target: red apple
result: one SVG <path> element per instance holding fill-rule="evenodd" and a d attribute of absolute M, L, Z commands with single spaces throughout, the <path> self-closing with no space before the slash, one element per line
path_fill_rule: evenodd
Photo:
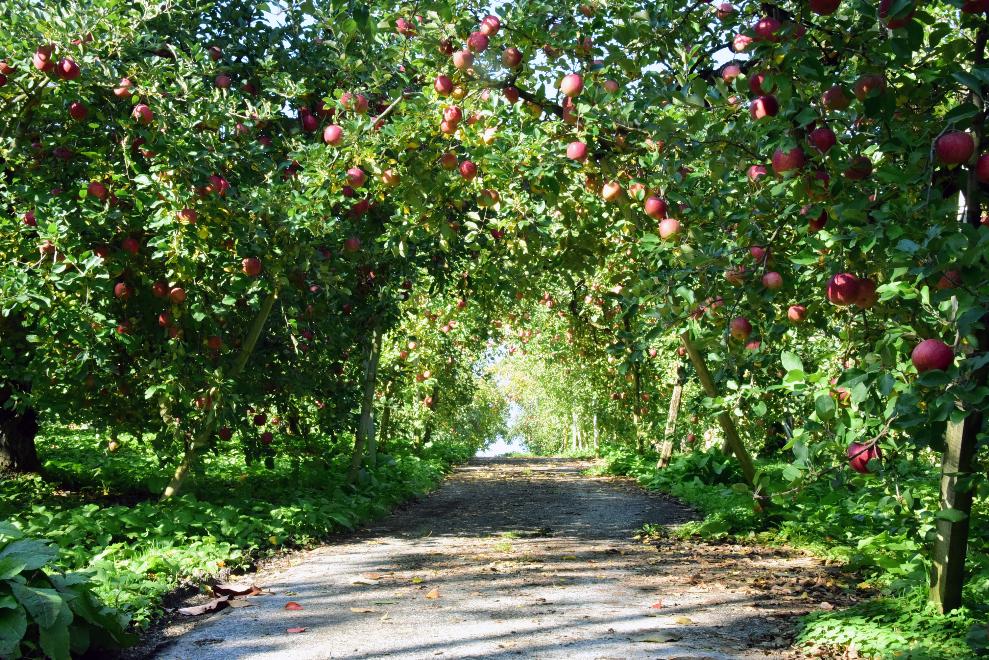
<path fill-rule="evenodd" d="M 768 170 L 765 166 L 761 165 L 752 165 L 748 168 L 747 175 L 750 181 L 755 182 L 760 178 L 768 174 Z"/>
<path fill-rule="evenodd" d="M 40 71 L 48 73 L 53 71 L 55 67 L 55 63 L 51 61 L 53 51 L 53 47 L 49 45 L 47 46 L 41 46 L 36 49 L 32 59 L 33 65 Z"/>
<path fill-rule="evenodd" d="M 989 154 L 984 154 L 978 158 L 975 167 L 976 178 L 982 183 L 989 184 Z"/>
<path fill-rule="evenodd" d="M 953 365 L 954 357 L 952 348 L 938 339 L 927 339 L 920 342 L 913 350 L 911 354 L 911 359 L 919 374 L 932 370 L 946 371 Z"/>
<path fill-rule="evenodd" d="M 645 199 L 644 208 L 646 215 L 655 219 L 661 219 L 665 218 L 668 212 L 668 206 L 665 200 L 656 196 L 650 196 Z"/>
<path fill-rule="evenodd" d="M 101 201 L 105 201 L 108 197 L 109 193 L 105 185 L 97 181 L 91 181 L 87 187 L 87 193 L 88 195 L 96 198 Z"/>
<path fill-rule="evenodd" d="M 468 50 L 461 50 L 453 53 L 452 57 L 452 61 L 455 68 L 462 70 L 470 68 L 473 63 L 473 54 Z"/>
<path fill-rule="evenodd" d="M 480 32 L 487 36 L 493 36 L 497 34 L 501 26 L 500 19 L 496 16 L 492 15 L 488 15 L 481 21 L 480 28 Z"/>
<path fill-rule="evenodd" d="M 835 12 L 841 4 L 841 0 L 809 0 L 808 7 L 816 14 L 824 16 L 829 15 Z"/>
<path fill-rule="evenodd" d="M 878 300 L 878 295 L 876 291 L 877 285 L 875 281 L 869 278 L 861 278 L 858 282 L 858 291 L 853 304 L 863 309 L 870 309 Z"/>
<path fill-rule="evenodd" d="M 487 35 L 481 32 L 473 32 L 468 38 L 467 43 L 468 49 L 473 52 L 476 53 L 484 52 L 488 47 L 489 43 L 489 39 Z"/>
<path fill-rule="evenodd" d="M 452 80 L 448 77 L 444 75 L 439 75 L 435 78 L 434 85 L 434 89 L 439 96 L 447 96 L 452 93 L 454 86 Z"/>
<path fill-rule="evenodd" d="M 447 122 L 456 125 L 462 120 L 463 115 L 462 110 L 459 106 L 454 105 L 452 106 L 448 106 L 443 109 L 443 119 Z"/>
<path fill-rule="evenodd" d="M 127 78 L 122 78 L 119 82 L 117 87 L 114 88 L 113 92 L 116 97 L 126 99 L 131 97 L 133 84 L 131 80 Z"/>
<path fill-rule="evenodd" d="M 823 154 L 827 153 L 836 143 L 836 137 L 833 131 L 827 127 L 820 127 L 811 131 L 808 135 L 807 139 L 809 144 Z"/>
<path fill-rule="evenodd" d="M 168 285 L 165 281 L 159 280 L 154 283 L 152 287 L 152 292 L 155 297 L 162 298 L 168 296 L 170 290 Z"/>
<path fill-rule="evenodd" d="M 222 59 L 222 49 L 216 45 L 208 47 L 208 54 L 210 59 L 215 62 Z"/>
<path fill-rule="evenodd" d="M 860 156 L 852 159 L 850 165 L 844 172 L 844 176 L 851 180 L 864 180 L 871 176 L 873 167 L 870 159 L 865 156 Z"/>
<path fill-rule="evenodd" d="M 366 175 L 363 170 L 358 167 L 353 167 L 347 170 L 347 181 L 350 186 L 357 188 L 363 186 L 366 181 Z"/>
<path fill-rule="evenodd" d="M 821 101 L 821 105 L 828 110 L 843 110 L 848 108 L 851 102 L 842 87 L 836 85 L 831 87 L 822 94 Z"/>
<path fill-rule="evenodd" d="M 676 219 L 667 217 L 660 221 L 658 230 L 660 237 L 664 240 L 674 240 L 680 232 L 681 228 L 681 223 Z"/>
<path fill-rule="evenodd" d="M 744 341 L 751 335 L 752 327 L 747 318 L 739 316 L 735 318 L 730 322 L 729 327 L 730 333 L 733 338 L 740 341 Z"/>
<path fill-rule="evenodd" d="M 346 239 L 344 243 L 344 251 L 351 253 L 357 252 L 360 248 L 361 244 L 359 237 L 355 236 L 351 236 Z"/>
<path fill-rule="evenodd" d="M 247 257 L 242 260 L 242 272 L 249 277 L 257 277 L 262 271 L 262 264 L 259 258 L 253 257 Z"/>
<path fill-rule="evenodd" d="M 834 304 L 840 306 L 846 306 L 855 303 L 859 294 L 859 281 L 857 277 L 849 273 L 838 273 L 831 278 L 828 283 L 826 293 L 828 300 Z"/>
<path fill-rule="evenodd" d="M 477 176 L 478 170 L 477 166 L 472 161 L 466 160 L 459 164 L 459 170 L 462 177 L 468 181 L 473 179 Z"/>
<path fill-rule="evenodd" d="M 148 125 L 153 121 L 154 117 L 153 111 L 147 105 L 142 103 L 135 106 L 132 113 L 133 118 L 139 123 L 143 125 Z"/>
<path fill-rule="evenodd" d="M 760 19 L 753 28 L 756 40 L 763 41 L 778 41 L 778 33 L 781 28 L 781 24 L 776 18 L 766 16 Z"/>
<path fill-rule="evenodd" d="M 319 126 L 319 121 L 317 117 L 311 114 L 307 114 L 301 117 L 301 123 L 303 131 L 307 133 L 312 133 L 317 131 Z"/>
<path fill-rule="evenodd" d="M 198 214 L 194 209 L 188 208 L 184 208 L 177 212 L 177 217 L 180 222 L 186 224 L 195 224 L 198 218 Z"/>
<path fill-rule="evenodd" d="M 772 158 L 772 164 L 774 171 L 777 175 L 781 175 L 787 172 L 801 169 L 806 162 L 803 150 L 798 145 L 787 151 L 777 147 Z"/>
<path fill-rule="evenodd" d="M 607 202 L 615 202 L 622 196 L 623 190 L 620 184 L 615 181 L 611 181 L 604 184 L 601 191 L 602 198 Z"/>
<path fill-rule="evenodd" d="M 171 303 L 176 304 L 182 304 L 186 299 L 187 295 L 185 291 L 182 287 L 173 287 L 169 293 L 169 299 Z"/>
<path fill-rule="evenodd" d="M 935 153 L 937 157 L 943 164 L 956 165 L 964 163 L 970 160 L 975 150 L 975 145 L 973 137 L 965 132 L 953 130 L 944 133 L 935 141 Z"/>
<path fill-rule="evenodd" d="M 36 227 L 37 223 L 35 213 L 33 210 L 30 210 L 25 213 L 23 217 L 23 224 L 30 227 Z"/>
<path fill-rule="evenodd" d="M 758 120 L 763 118 L 777 116 L 779 109 L 779 105 L 775 96 L 761 96 L 753 100 L 750 105 L 750 114 L 753 119 Z"/>
<path fill-rule="evenodd" d="M 410 38 L 416 35 L 416 29 L 413 23 L 403 17 L 401 17 L 396 20 L 396 31 L 403 37 Z"/>
<path fill-rule="evenodd" d="M 448 170 L 452 170 L 458 168 L 458 160 L 456 155 L 451 152 L 446 152 L 441 155 L 439 161 L 442 168 Z"/>
<path fill-rule="evenodd" d="M 225 74 L 220 74 L 215 77 L 214 82 L 215 87 L 226 90 L 230 88 L 232 84 L 232 79 L 229 75 Z"/>
<path fill-rule="evenodd" d="M 874 74 L 867 74 L 859 77 L 854 86 L 853 90 L 856 97 L 859 101 L 863 101 L 867 98 L 881 93 L 885 91 L 886 85 L 885 79 L 882 75 Z"/>
<path fill-rule="evenodd" d="M 776 89 L 776 85 L 767 86 L 768 73 L 764 72 L 757 72 L 748 78 L 748 83 L 751 93 L 758 96 L 767 95 L 774 93 Z"/>
<path fill-rule="evenodd" d="M 778 272 L 770 271 L 764 274 L 762 278 L 762 283 L 765 288 L 771 290 L 779 290 L 783 285 L 783 278 Z"/>
<path fill-rule="evenodd" d="M 132 289 L 124 282 L 117 282 L 114 287 L 114 296 L 119 299 L 126 300 L 130 298 L 132 294 Z"/>
<path fill-rule="evenodd" d="M 510 104 L 514 104 L 518 101 L 520 97 L 520 93 L 518 89 L 514 86 L 508 86 L 504 88 L 503 93 L 506 99 Z"/>
<path fill-rule="evenodd" d="M 805 306 L 801 305 L 793 305 L 788 308 L 787 316 L 790 321 L 795 324 L 801 323 L 806 319 L 807 310 Z"/>
<path fill-rule="evenodd" d="M 587 146 L 585 143 L 578 141 L 574 141 L 569 144 L 567 148 L 567 158 L 580 162 L 586 161 L 588 153 L 587 152 Z"/>
<path fill-rule="evenodd" d="M 208 349 L 216 351 L 222 349 L 223 343 L 221 337 L 214 335 L 212 335 L 207 338 L 206 344 Z"/>
<path fill-rule="evenodd" d="M 502 52 L 502 62 L 505 67 L 510 68 L 516 68 L 522 63 L 523 56 L 520 50 L 515 47 L 509 47 Z"/>
<path fill-rule="evenodd" d="M 736 78 L 740 76 L 742 72 L 741 68 L 738 64 L 730 63 L 722 67 L 721 76 L 725 84 L 731 84 L 734 80 Z"/>
<path fill-rule="evenodd" d="M 861 474 L 867 474 L 871 472 L 868 466 L 869 461 L 873 459 L 879 459 L 881 456 L 878 446 L 874 445 L 869 446 L 853 442 L 848 447 L 846 451 L 850 467 Z"/>
<path fill-rule="evenodd" d="M 577 96 L 582 92 L 583 86 L 583 78 L 578 74 L 572 73 L 567 75 L 561 80 L 560 87 L 561 92 L 566 96 L 572 98 Z"/>
<path fill-rule="evenodd" d="M 88 115 L 88 109 L 86 105 L 79 101 L 77 101 L 70 104 L 69 109 L 69 113 L 72 118 L 78 121 L 84 120 Z"/>
<path fill-rule="evenodd" d="M 342 142 L 343 134 L 343 129 L 338 125 L 333 124 L 328 126 L 324 129 L 323 136 L 324 142 L 329 145 L 335 146 L 340 144 Z"/>
<path fill-rule="evenodd" d="M 912 4 L 905 15 L 903 11 L 899 12 L 901 18 L 889 18 L 889 13 L 893 4 L 893 0 L 880 0 L 879 9 L 879 16 L 881 21 L 885 22 L 886 26 L 891 30 L 898 29 L 907 26 L 914 15 L 916 9 Z"/>

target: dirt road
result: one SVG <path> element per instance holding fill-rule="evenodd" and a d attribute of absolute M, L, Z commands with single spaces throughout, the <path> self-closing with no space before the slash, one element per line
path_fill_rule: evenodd
<path fill-rule="evenodd" d="M 273 594 L 249 598 L 250 606 L 223 610 L 158 646 L 156 657 L 165 660 L 252 658 L 316 659 L 321 658 L 784 658 L 799 657 L 789 646 L 796 615 L 818 607 L 831 608 L 835 595 L 832 576 L 813 559 L 779 550 L 726 544 L 714 545 L 671 539 L 645 543 L 632 539 L 642 524 L 675 525 L 690 519 L 693 513 L 673 500 L 645 492 L 628 480 L 582 477 L 586 462 L 563 459 L 480 459 L 457 470 L 436 493 L 341 541 L 294 557 L 291 565 L 249 577 Z M 285 610 L 289 601 L 300 604 L 303 609 Z"/>

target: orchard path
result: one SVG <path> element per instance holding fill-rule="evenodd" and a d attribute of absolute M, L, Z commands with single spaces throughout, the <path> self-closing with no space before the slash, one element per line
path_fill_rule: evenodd
<path fill-rule="evenodd" d="M 580 472 L 591 464 L 569 459 L 478 459 L 458 469 L 436 493 L 402 508 L 368 528 L 245 578 L 273 593 L 246 599 L 251 604 L 176 624 L 160 633 L 155 656 L 159 660 L 377 658 L 800 658 L 790 646 L 796 615 L 846 602 L 837 571 L 797 553 L 754 546 L 696 543 L 665 538 L 647 543 L 632 538 L 644 523 L 675 525 L 690 519 L 693 512 L 669 498 L 647 493 L 626 479 L 584 477 Z M 302 611 L 285 611 L 289 600 L 302 604 Z M 293 627 L 306 627 L 305 633 L 289 634 Z"/>

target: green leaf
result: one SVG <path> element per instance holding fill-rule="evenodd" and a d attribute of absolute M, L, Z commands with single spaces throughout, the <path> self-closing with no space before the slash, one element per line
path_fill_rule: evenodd
<path fill-rule="evenodd" d="M 33 570 L 41 568 L 55 559 L 58 553 L 57 549 L 48 542 L 37 539 L 23 539 L 12 542 L 0 552 L 0 579 L 7 579 L 12 575 L 6 575 L 3 569 L 5 561 L 23 564 L 21 570 Z"/>
<path fill-rule="evenodd" d="M 782 366 L 788 371 L 803 371 L 804 369 L 802 362 L 799 357 L 794 353 L 786 351 L 783 351 L 781 355 Z"/>
<path fill-rule="evenodd" d="M 960 522 L 968 518 L 967 514 L 957 509 L 950 508 L 946 509 L 942 509 L 935 514 L 935 518 L 949 521 L 955 523 Z"/>
<path fill-rule="evenodd" d="M 0 610 L 0 657 L 6 657 L 15 656 L 20 642 L 27 630 L 27 615 L 23 608 L 18 607 L 14 609 L 6 609 Z"/>
<path fill-rule="evenodd" d="M 836 407 L 834 400 L 829 395 L 820 395 L 815 400 L 815 410 L 819 419 L 826 421 L 832 419 L 835 413 Z"/>
<path fill-rule="evenodd" d="M 39 627 L 39 645 L 46 655 L 53 660 L 71 660 L 69 626 L 73 620 L 72 613 L 64 603 L 58 617 L 53 625 L 46 627 Z"/>
<path fill-rule="evenodd" d="M 53 589 L 37 588 L 13 582 L 10 584 L 13 594 L 40 627 L 51 627 L 58 618 L 63 602 L 59 594 Z"/>

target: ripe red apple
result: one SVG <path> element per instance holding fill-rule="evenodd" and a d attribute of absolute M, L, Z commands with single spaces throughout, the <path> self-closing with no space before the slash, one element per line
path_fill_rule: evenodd
<path fill-rule="evenodd" d="M 361 243 L 359 237 L 355 236 L 351 236 L 346 239 L 344 243 L 344 251 L 352 253 L 356 252 L 360 249 Z"/>
<path fill-rule="evenodd" d="M 560 84 L 560 89 L 563 94 L 568 97 L 573 98 L 579 95 L 583 89 L 583 79 L 581 75 L 575 73 L 571 73 L 563 77 Z"/>
<path fill-rule="evenodd" d="M 473 179 L 477 176 L 478 170 L 477 166 L 472 161 L 466 160 L 459 164 L 459 170 L 462 177 L 468 181 Z"/>
<path fill-rule="evenodd" d="M 585 143 L 578 141 L 574 141 L 569 144 L 567 148 L 567 158 L 580 162 L 586 161 L 588 153 L 587 146 Z"/>
<path fill-rule="evenodd" d="M 461 50 L 453 53 L 452 60 L 454 67 L 460 70 L 464 70 L 470 68 L 473 63 L 473 53 L 468 50 Z"/>
<path fill-rule="evenodd" d="M 760 19 L 755 25 L 753 29 L 755 34 L 756 41 L 778 41 L 778 33 L 782 26 L 778 20 L 772 17 L 767 16 Z"/>
<path fill-rule="evenodd" d="M 851 102 L 842 87 L 837 85 L 831 87 L 822 94 L 821 101 L 821 105 L 828 110 L 843 110 L 848 108 Z"/>
<path fill-rule="evenodd" d="M 319 125 L 319 121 L 317 117 L 311 114 L 307 114 L 301 117 L 301 125 L 304 132 L 309 133 L 317 132 Z"/>
<path fill-rule="evenodd" d="M 166 328 L 171 326 L 171 316 L 169 312 L 166 311 L 159 313 L 157 320 L 160 327 Z"/>
<path fill-rule="evenodd" d="M 772 164 L 774 171 L 777 175 L 781 175 L 787 172 L 801 169 L 806 164 L 805 155 L 801 147 L 797 146 L 787 151 L 777 147 L 772 157 Z"/>
<path fill-rule="evenodd" d="M 207 338 L 206 344 L 208 349 L 216 351 L 221 349 L 223 345 L 222 338 L 216 335 L 212 335 Z"/>
<path fill-rule="evenodd" d="M 696 434 L 691 432 L 686 435 L 686 442 L 689 444 L 693 444 L 695 443 L 697 438 Z"/>
<path fill-rule="evenodd" d="M 262 264 L 259 258 L 253 257 L 247 257 L 242 260 L 242 272 L 249 277 L 257 277 L 262 271 Z"/>
<path fill-rule="evenodd" d="M 140 244 L 138 240 L 132 237 L 125 237 L 121 243 L 121 249 L 126 252 L 132 255 L 137 255 L 140 250 Z"/>
<path fill-rule="evenodd" d="M 267 418 L 266 414 L 262 413 L 258 413 L 253 416 L 252 421 L 255 426 L 264 426 L 267 422 Z"/>
<path fill-rule="evenodd" d="M 210 59 L 215 62 L 222 59 L 222 50 L 220 47 L 213 45 L 208 48 L 208 54 Z"/>
<path fill-rule="evenodd" d="M 608 79 L 603 82 L 602 85 L 605 91 L 610 94 L 615 94 L 620 90 L 620 86 L 617 81 Z"/>
<path fill-rule="evenodd" d="M 827 153 L 836 143 L 836 137 L 834 132 L 828 127 L 820 127 L 811 131 L 808 135 L 807 139 L 809 144 L 823 154 Z"/>
<path fill-rule="evenodd" d="M 226 90 L 230 88 L 232 84 L 232 79 L 229 75 L 225 74 L 220 74 L 215 77 L 214 82 L 215 87 Z"/>
<path fill-rule="evenodd" d="M 50 45 L 38 47 L 33 55 L 32 62 L 37 70 L 48 73 L 53 71 L 55 67 L 54 63 L 52 60 L 53 47 Z"/>
<path fill-rule="evenodd" d="M 989 184 L 989 154 L 984 154 L 978 158 L 975 167 L 976 178 L 982 183 Z"/>
<path fill-rule="evenodd" d="M 388 187 L 396 187 L 400 182 L 401 178 L 399 173 L 394 168 L 388 168 L 381 173 L 381 180 L 384 185 Z"/>
<path fill-rule="evenodd" d="M 162 298 L 168 296 L 170 289 L 166 281 L 160 280 L 154 283 L 152 287 L 152 292 L 155 297 Z"/>
<path fill-rule="evenodd" d="M 207 191 L 215 193 L 222 197 L 226 194 L 230 187 L 229 182 L 224 178 L 215 174 L 209 177 L 208 182 Z"/>
<path fill-rule="evenodd" d="M 443 109 L 443 120 L 455 125 L 461 121 L 463 116 L 462 110 L 459 106 L 453 105 L 452 106 L 448 106 Z"/>
<path fill-rule="evenodd" d="M 523 56 L 520 50 L 515 47 L 509 47 L 502 52 L 502 62 L 505 67 L 510 68 L 515 68 L 519 66 L 523 60 Z"/>
<path fill-rule="evenodd" d="M 350 186 L 357 188 L 363 186 L 366 181 L 366 175 L 363 170 L 358 167 L 352 167 L 346 171 L 347 181 Z"/>
<path fill-rule="evenodd" d="M 187 295 L 185 291 L 182 287 L 173 287 L 169 293 L 169 299 L 171 303 L 176 304 L 182 304 L 186 299 Z"/>
<path fill-rule="evenodd" d="M 752 327 L 747 318 L 739 316 L 735 318 L 730 322 L 729 327 L 730 333 L 733 338 L 740 341 L 744 341 L 751 335 Z"/>
<path fill-rule="evenodd" d="M 876 291 L 877 285 L 875 281 L 869 278 L 861 278 L 858 282 L 858 291 L 854 303 L 857 306 L 863 309 L 868 309 L 874 306 L 878 299 L 878 295 Z"/>
<path fill-rule="evenodd" d="M 738 64 L 730 63 L 722 67 L 721 76 L 725 83 L 730 85 L 734 79 L 740 76 L 742 72 L 741 68 Z"/>
<path fill-rule="evenodd" d="M 882 75 L 874 74 L 867 74 L 859 77 L 854 86 L 853 90 L 856 97 L 859 101 L 863 101 L 867 98 L 881 93 L 885 91 L 886 85 L 885 79 Z"/>
<path fill-rule="evenodd" d="M 448 77 L 444 75 L 439 75 L 435 78 L 434 85 L 434 89 L 439 96 L 447 96 L 452 93 L 454 86 L 452 80 Z"/>
<path fill-rule="evenodd" d="M 828 215 L 826 210 L 822 210 L 818 216 L 808 219 L 808 233 L 816 233 L 824 228 L 828 220 Z M 805 206 L 801 211 L 801 215 L 806 215 L 810 210 L 810 206 Z"/>
<path fill-rule="evenodd" d="M 117 87 L 114 88 L 113 92 L 116 97 L 124 99 L 131 98 L 133 84 L 131 80 L 127 78 L 122 78 L 119 82 Z"/>
<path fill-rule="evenodd" d="M 809 8 L 816 14 L 824 16 L 834 13 L 841 4 L 841 0 L 809 0 Z"/>
<path fill-rule="evenodd" d="M 676 238 L 680 232 L 681 228 L 681 223 L 676 219 L 667 217 L 660 221 L 658 229 L 661 239 L 666 240 L 672 240 Z"/>
<path fill-rule="evenodd" d="M 132 294 L 132 289 L 124 282 L 117 282 L 114 287 L 114 296 L 119 299 L 126 300 L 130 298 Z"/>
<path fill-rule="evenodd" d="M 260 440 L 262 444 L 266 446 L 270 446 L 273 442 L 273 434 L 269 431 L 264 431 L 260 436 Z"/>
<path fill-rule="evenodd" d="M 645 199 L 644 206 L 645 213 L 650 217 L 660 220 L 666 217 L 668 210 L 667 202 L 663 199 L 656 196 L 650 196 Z"/>
<path fill-rule="evenodd" d="M 143 125 L 148 125 L 153 121 L 154 117 L 153 111 L 147 105 L 142 103 L 135 106 L 132 113 L 133 118 L 139 123 Z"/>
<path fill-rule="evenodd" d="M 620 184 L 615 181 L 611 181 L 604 184 L 601 191 L 602 198 L 607 202 L 615 202 L 622 196 L 623 190 Z"/>
<path fill-rule="evenodd" d="M 517 103 L 520 97 L 520 91 L 514 86 L 508 86 L 504 88 L 503 93 L 506 99 L 511 104 Z"/>
<path fill-rule="evenodd" d="M 26 226 L 35 227 L 37 226 L 36 216 L 34 211 L 30 210 L 25 213 L 23 217 L 23 222 Z"/>
<path fill-rule="evenodd" d="M 195 224 L 198 218 L 198 214 L 194 209 L 188 208 L 184 208 L 177 212 L 178 221 L 185 224 Z"/>
<path fill-rule="evenodd" d="M 941 135 L 935 142 L 935 154 L 942 163 L 949 165 L 956 165 L 964 163 L 970 160 L 975 150 L 975 145 L 973 137 L 969 133 L 953 130 Z"/>
<path fill-rule="evenodd" d="M 413 23 L 403 17 L 401 17 L 396 20 L 396 31 L 403 37 L 410 38 L 416 35 L 416 29 Z"/>
<path fill-rule="evenodd" d="M 471 52 L 478 53 L 484 52 L 488 47 L 489 43 L 489 39 L 487 35 L 481 32 L 474 32 L 468 37 L 467 44 L 468 48 Z"/>
<path fill-rule="evenodd" d="M 762 283 L 765 288 L 771 290 L 779 290 L 783 285 L 783 278 L 778 272 L 770 271 L 764 274 L 762 278 Z"/>
<path fill-rule="evenodd" d="M 343 134 L 343 129 L 338 125 L 333 124 L 328 126 L 324 129 L 323 136 L 324 142 L 329 145 L 335 146 L 340 144 L 342 142 Z"/>
<path fill-rule="evenodd" d="M 777 99 L 773 96 L 761 96 L 753 100 L 750 104 L 750 114 L 753 119 L 758 120 L 763 118 L 777 116 L 779 109 L 779 105 Z"/>
<path fill-rule="evenodd" d="M 848 447 L 846 451 L 850 467 L 861 474 L 867 474 L 871 472 L 868 466 L 869 461 L 873 459 L 879 459 L 882 455 L 877 445 L 868 446 L 863 444 L 853 442 Z"/>
<path fill-rule="evenodd" d="M 487 36 L 495 36 L 498 32 L 501 26 L 500 20 L 497 16 L 491 15 L 487 15 L 481 22 L 479 29 L 481 33 Z"/>
<path fill-rule="evenodd" d="M 84 120 L 88 115 L 88 109 L 86 105 L 78 100 L 69 105 L 69 113 L 72 118 L 78 121 Z"/>
<path fill-rule="evenodd" d="M 225 426 L 218 430 L 218 435 L 222 440 L 227 441 L 231 439 L 233 434 L 231 428 Z"/>
<path fill-rule="evenodd" d="M 755 182 L 760 178 L 768 174 L 768 170 L 765 166 L 761 165 L 751 165 L 747 171 L 747 176 L 750 181 Z"/>
<path fill-rule="evenodd" d="M 452 170 L 458 168 L 458 160 L 456 155 L 451 152 L 446 152 L 441 155 L 439 161 L 442 168 L 448 170 Z"/>
<path fill-rule="evenodd" d="M 768 85 L 767 83 L 769 75 L 764 71 L 762 72 L 757 72 L 748 78 L 748 83 L 751 93 L 758 96 L 769 95 L 775 92 L 776 88 L 776 84 Z"/>
<path fill-rule="evenodd" d="M 830 279 L 827 286 L 826 295 L 829 301 L 838 306 L 846 306 L 855 303 L 859 294 L 859 281 L 857 277 L 849 273 L 838 273 Z"/>
<path fill-rule="evenodd" d="M 96 198 L 101 201 L 105 201 L 108 197 L 109 193 L 105 185 L 97 181 L 91 181 L 87 187 L 87 193 L 88 195 Z"/>
<path fill-rule="evenodd" d="M 806 319 L 807 310 L 805 306 L 801 305 L 793 305 L 788 308 L 787 315 L 788 318 L 792 323 L 797 324 L 801 323 Z"/>
<path fill-rule="evenodd" d="M 738 34 L 733 38 L 732 45 L 732 50 L 737 53 L 745 51 L 754 41 L 752 37 L 742 34 Z"/>
<path fill-rule="evenodd" d="M 962 280 L 961 275 L 957 270 L 948 270 L 941 275 L 936 285 L 937 290 L 943 290 L 953 288 L 961 285 Z"/>
<path fill-rule="evenodd" d="M 926 339 L 919 343 L 913 350 L 911 354 L 911 359 L 919 374 L 932 370 L 946 371 L 953 365 L 954 355 L 952 348 L 938 339 Z"/>

